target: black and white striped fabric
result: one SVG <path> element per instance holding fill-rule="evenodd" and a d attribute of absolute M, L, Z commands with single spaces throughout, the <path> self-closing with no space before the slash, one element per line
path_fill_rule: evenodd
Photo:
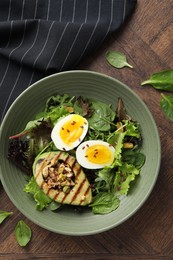
<path fill-rule="evenodd" d="M 78 63 L 97 48 L 106 38 L 109 34 L 117 30 L 123 23 L 126 18 L 133 12 L 137 0 L 0 0 L 0 119 L 2 120 L 8 108 L 18 95 L 31 84 L 47 75 L 66 70 L 74 69 Z"/>

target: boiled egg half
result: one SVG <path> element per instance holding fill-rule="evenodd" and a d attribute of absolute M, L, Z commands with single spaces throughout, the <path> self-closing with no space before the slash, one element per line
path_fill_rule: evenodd
<path fill-rule="evenodd" d="M 83 117 L 77 114 L 71 114 L 58 121 L 57 123 L 54 127 L 51 133 L 51 138 L 57 148 L 60 150 L 68 151 L 78 146 L 84 138 L 88 130 L 88 121 Z"/>
<path fill-rule="evenodd" d="M 76 158 L 79 164 L 83 167 L 89 169 L 98 169 L 111 165 L 114 159 L 115 150 L 113 146 L 108 143 L 104 141 L 98 140 L 91 140 L 84 142 L 79 145 L 76 150 Z"/>

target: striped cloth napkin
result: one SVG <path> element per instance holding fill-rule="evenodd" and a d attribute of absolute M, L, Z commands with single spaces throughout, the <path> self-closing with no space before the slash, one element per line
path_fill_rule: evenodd
<path fill-rule="evenodd" d="M 133 12 L 137 0 L 43 0 L 0 0 L 0 121 L 2 120 L 8 108 L 18 95 L 31 84 L 40 79 L 46 76 L 57 72 L 74 69 L 80 61 L 93 52 L 111 33 L 116 31 L 123 23 L 128 16 Z"/>

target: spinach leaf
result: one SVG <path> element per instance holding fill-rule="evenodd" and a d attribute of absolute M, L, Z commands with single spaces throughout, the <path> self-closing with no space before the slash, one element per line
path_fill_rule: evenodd
<path fill-rule="evenodd" d="M 111 192 L 113 189 L 113 184 L 115 176 L 115 173 L 111 166 L 107 166 L 102 169 L 98 171 L 98 175 L 95 180 L 95 188 L 97 193 L 98 193 L 102 191 L 106 191 Z"/>
<path fill-rule="evenodd" d="M 32 232 L 29 226 L 22 220 L 20 220 L 17 224 L 15 228 L 15 233 L 16 239 L 19 244 L 19 245 L 23 247 L 27 245 L 30 240 L 31 240 Z"/>
<path fill-rule="evenodd" d="M 148 84 L 152 85 L 155 89 L 158 89 L 166 91 L 173 91 L 173 69 L 169 69 L 171 70 L 166 70 L 156 73 L 152 74 L 150 78 L 147 80 L 142 82 L 141 84 L 142 86 Z"/>
<path fill-rule="evenodd" d="M 0 210 L 0 224 L 9 216 L 13 214 L 13 212 L 8 212 Z"/>
<path fill-rule="evenodd" d="M 116 68 L 122 68 L 126 66 L 132 68 L 134 67 L 132 66 L 127 62 L 127 58 L 126 58 L 125 54 L 121 53 L 122 52 L 112 51 L 108 51 L 106 54 L 106 58 L 109 64 Z"/>
<path fill-rule="evenodd" d="M 126 162 L 126 163 L 134 165 L 137 169 L 139 169 L 143 166 L 145 162 L 145 158 L 146 158 L 144 154 L 138 151 L 133 150 L 130 150 L 123 152 L 122 157 L 122 161 Z"/>
<path fill-rule="evenodd" d="M 172 121 L 173 121 L 173 95 L 168 95 L 170 96 L 162 94 L 161 95 L 162 98 L 160 104 L 163 111 L 166 116 Z"/>
<path fill-rule="evenodd" d="M 116 195 L 112 193 L 105 192 L 101 192 L 94 197 L 93 202 L 93 203 L 89 205 L 92 207 L 92 212 L 95 214 L 107 214 L 113 211 L 119 207 L 120 202 Z"/>
<path fill-rule="evenodd" d="M 93 115 L 89 118 L 88 119 L 89 125 L 92 129 L 96 129 L 99 131 L 109 131 L 111 126 L 111 122 L 114 120 L 115 116 L 115 112 L 111 109 L 110 105 L 108 105 L 100 101 L 92 101 L 91 106 L 92 111 L 93 109 Z"/>

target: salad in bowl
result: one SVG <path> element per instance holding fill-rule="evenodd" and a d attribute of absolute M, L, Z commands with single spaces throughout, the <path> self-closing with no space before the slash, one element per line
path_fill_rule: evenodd
<path fill-rule="evenodd" d="M 114 110 L 110 104 L 80 96 L 76 97 L 65 94 L 63 95 L 53 95 L 47 99 L 44 110 L 37 114 L 33 120 L 28 122 L 23 131 L 14 135 L 9 137 L 9 143 L 8 156 L 9 160 L 26 172 L 29 178 L 28 183 L 24 186 L 24 191 L 31 194 L 36 203 L 36 210 L 42 210 L 48 207 L 53 210 L 60 208 L 65 204 L 77 206 L 83 206 L 91 208 L 93 214 L 107 214 L 117 209 L 120 203 L 120 198 L 127 195 L 130 189 L 130 185 L 138 176 L 145 161 L 145 154 L 141 152 L 142 142 L 141 128 L 138 122 L 133 120 L 127 113 L 122 98 L 118 98 L 116 110 Z"/>

